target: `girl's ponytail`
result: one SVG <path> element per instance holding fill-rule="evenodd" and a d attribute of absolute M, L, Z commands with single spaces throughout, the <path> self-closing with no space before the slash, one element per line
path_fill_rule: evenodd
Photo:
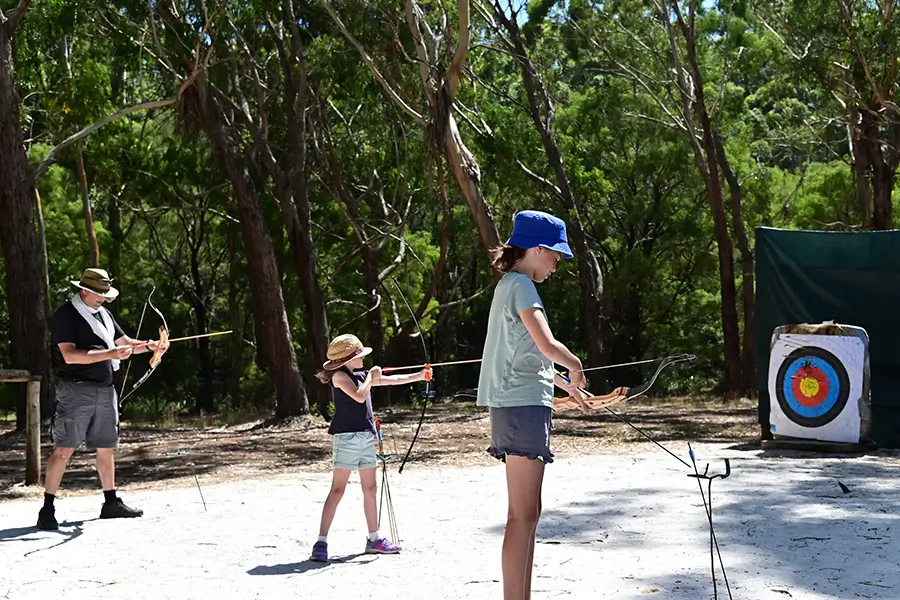
<path fill-rule="evenodd" d="M 491 263 L 494 268 L 504 274 L 508 273 L 518 261 L 525 257 L 526 250 L 516 246 L 505 244 L 492 250 L 491 255 Z"/>
<path fill-rule="evenodd" d="M 329 370 L 321 369 L 315 373 L 315 377 L 320 380 L 324 384 L 329 384 L 334 376 L 335 370 Z"/>

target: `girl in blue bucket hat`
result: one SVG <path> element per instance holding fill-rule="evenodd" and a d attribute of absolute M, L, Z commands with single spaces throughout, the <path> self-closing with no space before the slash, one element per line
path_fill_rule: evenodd
<path fill-rule="evenodd" d="M 506 244 L 495 250 L 493 265 L 504 274 L 495 289 L 490 312 L 477 395 L 477 405 L 489 407 L 491 426 L 491 443 L 488 452 L 506 464 L 508 496 L 508 515 L 502 553 L 504 600 L 526 600 L 530 598 L 531 578 L 535 537 L 541 510 L 541 490 L 545 465 L 554 461 L 550 446 L 551 414 L 555 384 L 580 402 L 586 395 L 578 390 L 586 386 L 581 361 L 553 336 L 535 283 L 541 283 L 554 273 L 560 259 L 573 257 L 567 238 L 565 222 L 545 212 L 528 210 L 516 213 L 513 233 Z M 568 368 L 571 382 L 555 375 L 554 362 Z"/>

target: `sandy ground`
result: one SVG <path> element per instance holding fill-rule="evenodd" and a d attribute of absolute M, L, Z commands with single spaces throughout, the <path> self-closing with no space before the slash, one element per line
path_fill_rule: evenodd
<path fill-rule="evenodd" d="M 60 532 L 40 532 L 34 526 L 40 502 L 29 497 L 0 503 L 0 598 L 9 600 L 52 598 L 180 599 L 331 598 L 502 599 L 500 559 L 506 504 L 503 467 L 499 464 L 460 466 L 408 465 L 401 475 L 394 468 L 388 474 L 404 552 L 395 556 L 363 555 L 365 529 L 358 484 L 348 487 L 329 539 L 333 562 L 325 566 L 307 561 L 330 478 L 327 472 L 301 472 L 214 483 L 200 479 L 206 510 L 196 487 L 121 490 L 126 501 L 145 510 L 143 519 L 99 521 L 100 494 L 66 494 L 57 501 Z M 900 598 L 899 542 L 893 536 L 900 500 L 900 459 L 891 452 L 841 458 L 791 453 L 767 453 L 730 444 L 708 443 L 694 446 L 701 472 L 708 461 L 711 473 L 723 471 L 723 457 L 731 458 L 731 477 L 713 481 L 714 526 L 733 599 L 797 599 Z M 626 453 L 583 455 L 563 451 L 546 473 L 543 512 L 535 555 L 533 597 L 694 600 L 714 598 L 710 570 L 709 528 L 697 483 L 677 460 L 652 445 L 636 444 Z M 718 598 L 729 598 L 717 561 Z M 687 460 L 687 444 L 673 441 L 671 449 Z M 850 488 L 842 493 L 838 480 Z"/>

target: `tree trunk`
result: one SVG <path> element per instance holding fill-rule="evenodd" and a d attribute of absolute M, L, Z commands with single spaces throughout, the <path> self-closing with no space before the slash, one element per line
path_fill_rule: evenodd
<path fill-rule="evenodd" d="M 482 244 L 487 253 L 501 244 L 499 234 L 495 225 L 491 209 L 484 197 L 481 185 L 481 173 L 477 160 L 463 141 L 452 113 L 452 101 L 443 94 L 437 95 L 445 104 L 436 113 L 444 115 L 442 145 L 444 156 L 448 163 L 472 215 Z M 495 280 L 499 280 L 499 274 L 495 270 L 494 275 Z"/>
<path fill-rule="evenodd" d="M 314 246 L 311 234 L 311 222 L 306 182 L 303 174 L 303 182 L 295 184 L 303 189 L 294 188 L 294 197 L 298 201 L 291 204 L 293 215 L 285 214 L 285 221 L 291 246 L 293 260 L 303 297 L 308 359 L 306 371 L 306 379 L 313 388 L 320 415 L 327 416 L 331 396 L 327 386 L 319 385 L 313 376 L 320 362 L 324 362 L 329 341 L 328 334 L 328 325 L 325 299 L 320 285 Z"/>
<path fill-rule="evenodd" d="M 90 267 L 97 268 L 100 266 L 100 255 L 98 243 L 95 231 L 89 193 L 89 188 L 85 170 L 82 151 L 80 145 L 76 145 L 75 149 L 75 156 L 76 168 L 79 181 L 82 198 L 85 226 L 88 239 L 89 251 L 88 263 Z"/>
<path fill-rule="evenodd" d="M 46 314 L 46 319 L 48 323 L 52 320 L 52 311 L 50 304 L 49 263 L 49 257 L 47 247 L 45 226 L 43 216 L 43 210 L 40 195 L 37 187 L 34 188 L 35 206 L 35 213 L 37 221 L 37 232 L 40 242 L 41 251 L 39 255 L 41 272 L 41 276 L 44 286 L 46 300 L 44 309 Z M 3 163 L 0 163 L 1 168 Z"/>
<path fill-rule="evenodd" d="M 363 264 L 363 275 L 367 310 L 365 314 L 368 330 L 368 343 L 372 348 L 372 359 L 375 364 L 382 365 L 384 358 L 384 335 L 380 309 L 381 297 L 378 290 L 380 284 L 376 253 L 365 231 L 357 200 L 350 192 L 344 182 L 338 158 L 332 140 L 330 129 L 324 110 L 319 110 L 322 143 L 324 154 L 323 158 L 329 171 L 331 183 L 330 187 L 337 203 L 342 207 L 356 234 Z"/>
<path fill-rule="evenodd" d="M 616 311 L 615 322 L 619 324 L 610 345 L 608 364 L 626 363 L 643 359 L 645 350 L 642 341 L 644 305 L 646 294 L 641 282 L 637 281 L 629 283 L 624 294 L 623 302 Z M 616 369 L 614 374 L 606 375 L 614 385 L 636 386 L 646 381 L 643 377 L 640 364 Z"/>
<path fill-rule="evenodd" d="M 290 201 L 281 201 L 282 209 L 305 308 L 305 322 L 307 345 L 306 377 L 314 392 L 319 414 L 327 418 L 331 396 L 330 390 L 315 379 L 313 375 L 325 358 L 329 341 L 329 332 L 325 299 L 320 285 L 312 233 L 308 191 L 306 111 L 308 86 L 306 57 L 296 19 L 293 15 L 293 4 L 289 0 L 283 3 L 286 23 L 291 31 L 290 61 L 283 46 L 278 47 L 285 79 L 285 106 L 287 114 L 289 143 L 292 162 L 288 178 L 291 195 Z M 299 82 L 295 81 L 293 63 L 297 65 L 299 72 Z"/>
<path fill-rule="evenodd" d="M 888 230 L 893 228 L 892 217 L 892 192 L 897 163 L 893 157 L 898 151 L 891 148 L 891 144 L 897 142 L 897 134 L 898 126 L 892 122 L 888 127 L 888 144 L 883 144 L 877 125 L 873 123 L 866 130 L 866 146 L 869 151 L 869 156 L 871 179 L 874 195 L 872 222 L 873 229 L 880 230 Z"/>
<path fill-rule="evenodd" d="M 741 393 L 754 398 L 756 387 L 755 315 L 754 256 L 749 241 L 742 214 L 742 191 L 738 180 L 725 153 L 720 134 L 717 130 L 714 134 L 718 160 L 730 190 L 732 220 L 734 232 L 741 256 L 742 274 L 742 295 L 743 301 L 744 333 L 742 345 L 742 386 Z"/>
<path fill-rule="evenodd" d="M 195 312 L 197 326 L 196 335 L 202 335 L 208 333 L 208 311 L 204 299 L 205 295 L 203 281 L 200 271 L 200 259 L 199 254 L 202 240 L 204 224 L 200 223 L 201 230 L 196 245 L 191 247 L 190 266 L 192 285 L 192 290 L 189 294 L 189 300 Z M 215 411 L 214 392 L 214 369 L 211 353 L 210 338 L 199 338 L 197 347 L 201 371 L 201 381 L 195 403 L 195 413 L 200 415 L 203 411 L 208 414 Z"/>
<path fill-rule="evenodd" d="M 860 211 L 860 221 L 862 226 L 866 229 L 873 229 L 873 219 L 871 189 L 869 185 L 869 168 L 868 153 L 864 146 L 863 142 L 860 138 L 857 128 L 853 127 L 852 143 L 853 147 L 853 172 L 856 185 L 858 206 Z"/>
<path fill-rule="evenodd" d="M 10 326 L 9 332 L 11 367 L 28 370 L 43 377 L 41 388 L 41 415 L 48 418 L 54 406 L 47 316 L 43 309 L 48 303 L 35 231 L 34 208 L 34 188 L 31 183 L 20 124 L 20 101 L 15 87 L 12 37 L 15 27 L 8 21 L 0 25 L 0 215 L 0 243 L 4 254 L 5 278 Z M 17 430 L 26 427 L 24 386 L 17 402 Z"/>
<path fill-rule="evenodd" d="M 232 125 L 228 122 L 222 107 L 213 98 L 205 74 L 200 74 L 184 96 L 185 104 L 193 111 L 198 123 L 211 141 L 216 158 L 232 185 L 232 192 L 239 205 L 244 244 L 247 257 L 251 295 L 259 329 L 258 344 L 267 346 L 267 357 L 271 362 L 271 375 L 276 387 L 276 418 L 309 413 L 308 399 L 299 371 L 286 313 L 279 274 L 272 244 L 260 206 L 259 199 L 246 163 L 239 151 Z"/>
<path fill-rule="evenodd" d="M 525 47 L 515 18 L 508 18 L 502 6 L 495 2 L 493 6 L 495 16 L 505 27 L 521 70 L 528 97 L 532 122 L 540 135 L 548 163 L 553 170 L 556 179 L 557 193 L 569 215 L 567 231 L 573 243 L 577 262 L 581 295 L 580 316 L 583 337 L 587 346 L 587 365 L 604 365 L 603 339 L 601 334 L 602 302 L 602 273 L 598 262 L 589 247 L 579 209 L 573 196 L 560 149 L 556 142 L 553 129 L 555 110 L 547 90 Z M 594 370 L 589 376 L 593 389 L 601 389 L 604 373 Z"/>
<path fill-rule="evenodd" d="M 239 224 L 229 220 L 227 227 L 227 233 L 229 254 L 228 297 L 228 316 L 229 328 L 235 333 L 229 336 L 228 349 L 228 372 L 226 376 L 226 387 L 231 400 L 232 408 L 239 408 L 241 404 L 241 375 L 243 371 L 243 338 L 244 330 L 240 299 L 243 279 L 240 273 L 239 242 Z"/>
<path fill-rule="evenodd" d="M 408 29 L 415 48 L 428 109 L 426 118 L 407 104 L 380 73 L 369 55 L 340 19 L 329 0 L 319 0 L 346 39 L 357 49 L 366 66 L 388 94 L 395 105 L 425 127 L 430 147 L 447 160 L 474 219 L 482 246 L 489 253 L 501 243 L 489 204 L 485 200 L 481 186 L 480 168 L 474 156 L 464 143 L 452 113 L 454 99 L 468 53 L 470 39 L 469 0 L 457 1 L 459 22 L 457 45 L 448 69 L 438 56 L 431 56 L 437 48 L 444 48 L 446 21 L 438 39 L 430 28 L 425 27 L 432 39 L 423 40 L 421 21 L 423 14 L 417 0 L 405 0 L 404 5 Z M 498 281 L 501 275 L 494 269 L 493 278 Z"/>
<path fill-rule="evenodd" d="M 726 394 L 738 393 L 742 387 L 740 336 L 737 312 L 737 296 L 735 280 L 733 248 L 729 233 L 724 206 L 714 134 L 715 130 L 705 103 L 704 80 L 696 52 L 694 24 L 694 13 L 689 14 L 689 24 L 683 18 L 680 7 L 676 1 L 671 0 L 671 10 L 676 16 L 684 41 L 691 78 L 690 88 L 686 83 L 682 73 L 678 74 L 681 89 L 680 93 L 687 94 L 692 89 L 693 93 L 685 97 L 690 106 L 684 113 L 689 120 L 694 113 L 701 120 L 701 145 L 696 139 L 692 128 L 689 132 L 696 163 L 707 188 L 707 197 L 713 217 L 715 238 L 717 243 L 719 266 L 725 372 L 723 387 Z M 670 13 L 667 8 L 661 16 L 669 30 L 671 51 L 674 58 L 678 59 L 678 51 L 672 36 Z M 696 7 L 692 3 L 691 11 Z"/>
<path fill-rule="evenodd" d="M 112 277 L 116 278 L 120 276 L 121 254 L 121 249 L 125 242 L 125 234 L 122 228 L 121 216 L 121 212 L 118 204 L 118 200 L 115 196 L 111 196 L 107 206 L 107 227 L 109 231 L 112 242 L 109 247 L 108 256 L 107 267 Z"/>
<path fill-rule="evenodd" d="M 735 281 L 733 248 L 728 229 L 718 171 L 718 167 L 710 131 L 711 123 L 707 112 L 703 107 L 701 116 L 703 127 L 703 140 L 708 170 L 705 179 L 708 200 L 713 216 L 715 238 L 717 242 L 721 295 L 721 317 L 722 321 L 725 369 L 724 392 L 730 394 L 740 392 L 742 382 L 741 367 L 740 336 L 737 313 L 737 295 Z"/>

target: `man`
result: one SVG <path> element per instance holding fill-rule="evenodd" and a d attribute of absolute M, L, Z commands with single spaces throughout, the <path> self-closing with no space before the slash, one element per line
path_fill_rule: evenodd
<path fill-rule="evenodd" d="M 114 300 L 120 292 L 111 286 L 112 280 L 104 269 L 85 269 L 81 281 L 70 281 L 79 291 L 55 311 L 52 321 L 52 341 L 54 362 L 58 379 L 56 390 L 57 405 L 52 430 L 54 449 L 46 466 L 44 505 L 40 511 L 37 526 L 44 530 L 58 530 L 54 500 L 71 454 L 85 442 L 89 450 L 96 450 L 96 465 L 105 499 L 99 518 L 117 518 L 140 517 L 144 511 L 127 506 L 116 494 L 114 471 L 114 450 L 118 443 L 118 399 L 113 382 L 113 372 L 119 369 L 120 361 L 127 359 L 133 354 L 156 350 L 158 341 L 141 342 L 126 335 L 103 304 Z"/>

